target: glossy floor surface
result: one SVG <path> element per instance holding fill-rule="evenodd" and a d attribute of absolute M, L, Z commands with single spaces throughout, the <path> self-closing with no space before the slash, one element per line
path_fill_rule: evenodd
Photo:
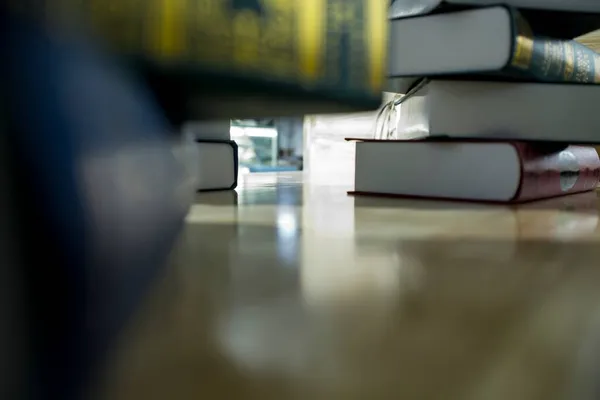
<path fill-rule="evenodd" d="M 600 395 L 600 202 L 595 192 L 515 208 L 347 196 L 345 185 L 304 182 L 301 174 L 247 176 L 237 191 L 199 195 L 189 214 L 186 228 L 173 255 L 173 262 L 123 336 L 101 387 L 106 399 L 328 399 L 499 399 L 595 399 Z"/>

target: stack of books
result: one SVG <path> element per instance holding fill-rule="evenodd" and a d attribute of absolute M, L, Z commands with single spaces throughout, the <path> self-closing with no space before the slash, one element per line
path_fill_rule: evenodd
<path fill-rule="evenodd" d="M 600 159 L 593 145 L 600 142 L 600 54 L 584 44 L 578 26 L 600 27 L 600 2 L 585 0 L 560 1 L 548 0 L 505 0 L 505 4 L 482 0 L 396 0 L 391 6 L 391 16 L 388 72 L 400 94 L 388 107 L 397 117 L 392 129 L 381 129 L 373 140 L 358 140 L 355 159 L 355 192 L 496 202 L 523 202 L 596 189 L 600 178 Z M 565 24 L 556 26 L 546 21 L 562 20 Z"/>

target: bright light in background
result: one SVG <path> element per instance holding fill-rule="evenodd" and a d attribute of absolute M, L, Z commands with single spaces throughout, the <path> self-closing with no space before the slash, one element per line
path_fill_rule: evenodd
<path fill-rule="evenodd" d="M 262 127 L 240 126 L 232 125 L 230 128 L 230 137 L 238 144 L 238 158 L 241 166 L 250 167 L 249 171 L 240 170 L 239 176 L 243 176 L 255 168 L 261 169 L 267 166 L 272 167 L 277 167 L 278 161 L 278 132 L 276 128 L 270 127 Z"/>
<path fill-rule="evenodd" d="M 249 127 L 231 126 L 230 133 L 232 138 L 248 136 L 249 137 L 260 137 L 277 138 L 277 131 L 275 128 L 263 127 Z"/>

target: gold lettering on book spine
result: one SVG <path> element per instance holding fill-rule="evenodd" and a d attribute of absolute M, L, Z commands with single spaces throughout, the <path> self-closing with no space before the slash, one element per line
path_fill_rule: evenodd
<path fill-rule="evenodd" d="M 512 65 L 520 69 L 527 69 L 530 67 L 533 50 L 533 39 L 521 36 L 517 36 L 515 44 L 515 50 L 513 56 Z"/>
<path fill-rule="evenodd" d="M 596 53 L 595 53 L 592 61 L 594 65 L 594 83 L 600 83 L 600 54 Z"/>
<path fill-rule="evenodd" d="M 544 48 L 543 75 L 548 76 L 552 74 L 554 76 L 559 75 L 562 70 L 563 66 L 563 43 L 560 41 L 549 40 L 545 42 Z"/>
<path fill-rule="evenodd" d="M 533 34 L 529 25 L 520 15 L 517 15 L 515 21 L 517 31 L 517 35 L 515 39 L 513 56 L 511 64 L 513 66 L 520 69 L 527 69 L 530 67 L 534 44 Z"/>
<path fill-rule="evenodd" d="M 573 46 L 573 44 L 569 42 L 564 42 L 564 54 L 565 58 L 564 63 L 565 61 L 563 77 L 565 81 L 570 81 L 574 73 L 575 67 L 574 68 L 575 60 L 575 52 Z"/>
<path fill-rule="evenodd" d="M 545 41 L 543 44 L 544 50 L 541 70 L 543 75 L 546 76 L 548 75 L 552 66 L 552 55 L 553 43 L 549 41 Z"/>
<path fill-rule="evenodd" d="M 591 62 L 588 56 L 587 52 L 581 49 L 576 49 L 576 68 L 575 81 L 585 83 L 589 82 L 589 77 L 591 66 Z"/>

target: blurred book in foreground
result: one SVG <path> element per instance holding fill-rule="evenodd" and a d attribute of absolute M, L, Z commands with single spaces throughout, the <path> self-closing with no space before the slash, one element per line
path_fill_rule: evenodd
<path fill-rule="evenodd" d="M 45 6 L 44 19 L 60 27 L 74 22 L 83 30 L 90 30 L 113 50 L 122 55 L 148 80 L 171 119 L 178 121 L 210 118 L 242 118 L 375 109 L 379 106 L 385 77 L 388 0 L 133 0 L 62 0 Z"/>

